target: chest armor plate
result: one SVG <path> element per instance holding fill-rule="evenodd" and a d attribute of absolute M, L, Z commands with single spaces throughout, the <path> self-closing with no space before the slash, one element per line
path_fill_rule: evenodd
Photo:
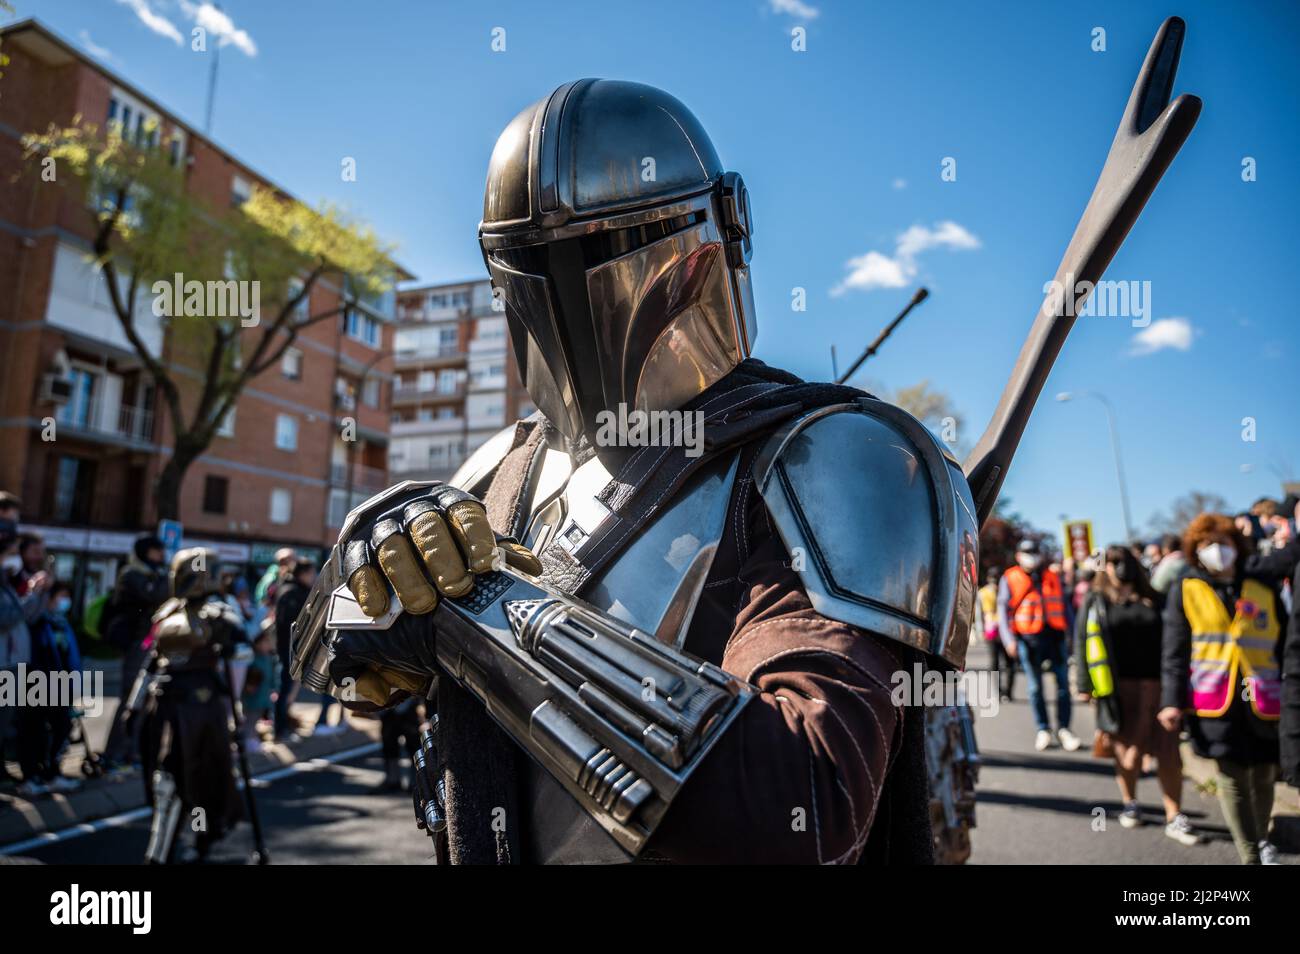
<path fill-rule="evenodd" d="M 589 580 L 580 594 L 584 600 L 680 649 L 724 532 L 739 456 L 735 451 L 704 465 L 616 557 Z M 526 759 L 523 806 L 528 860 L 541 863 L 620 863 L 628 857 L 547 772 Z M 607 515 L 608 510 L 597 496 L 612 478 L 604 466 L 595 457 L 572 471 L 568 456 L 549 449 L 529 509 L 530 515 L 523 541 L 537 553 L 552 545 L 571 550 L 581 545 Z"/>

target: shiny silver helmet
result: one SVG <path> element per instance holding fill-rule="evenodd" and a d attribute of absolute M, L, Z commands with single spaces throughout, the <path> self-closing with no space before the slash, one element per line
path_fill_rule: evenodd
<path fill-rule="evenodd" d="M 677 99 L 653 87 L 629 82 L 586 79 L 564 85 L 517 115 L 498 139 L 489 164 L 480 241 L 497 299 L 503 305 L 524 383 L 535 404 L 569 438 L 598 431 L 597 414 L 604 410 L 673 410 L 718 380 L 750 353 L 756 332 L 749 271 L 752 223 L 747 191 L 739 174 L 725 172 L 702 125 Z"/>

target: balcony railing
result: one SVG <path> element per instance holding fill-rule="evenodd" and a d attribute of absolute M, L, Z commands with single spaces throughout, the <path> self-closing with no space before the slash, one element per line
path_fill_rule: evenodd
<path fill-rule="evenodd" d="M 121 438 L 148 443 L 153 441 L 153 410 L 124 404 L 117 405 L 115 414 L 113 408 L 98 400 L 82 403 L 75 401 L 62 406 L 56 414 L 57 425 L 88 434 Z"/>
<path fill-rule="evenodd" d="M 387 471 L 383 469 L 354 463 L 352 467 L 352 487 L 354 491 L 368 491 L 375 492 L 385 489 L 389 484 Z M 331 484 L 338 487 L 346 487 L 348 483 L 348 472 L 349 468 L 346 462 L 333 462 L 331 466 Z"/>
<path fill-rule="evenodd" d="M 450 390 L 444 390 L 437 387 L 422 388 L 417 385 L 399 385 L 393 387 L 393 402 L 406 401 L 414 399 L 431 401 L 443 401 L 456 400 L 464 397 L 466 389 L 463 383 Z"/>
<path fill-rule="evenodd" d="M 390 435 L 395 436 L 403 436 L 446 433 L 451 433 L 464 430 L 466 422 L 463 417 L 457 416 L 449 418 L 435 418 L 427 420 L 395 421 L 390 424 Z"/>

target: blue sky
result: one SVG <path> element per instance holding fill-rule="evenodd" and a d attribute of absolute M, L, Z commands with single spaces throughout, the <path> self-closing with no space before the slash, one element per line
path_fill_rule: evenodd
<path fill-rule="evenodd" d="M 459 280 L 483 273 L 475 238 L 484 172 L 495 137 L 513 114 L 563 81 L 585 76 L 633 79 L 669 89 L 701 117 L 727 167 L 742 172 L 754 198 L 758 356 L 807 377 L 828 377 L 832 343 L 844 358 L 862 347 L 923 282 L 933 293 L 863 372 L 887 388 L 927 380 L 950 395 L 967 423 L 960 440 L 971 446 L 995 406 L 1022 340 L 1092 188 L 1143 56 L 1163 17 L 1176 12 L 1189 24 L 1176 91 L 1195 92 L 1206 102 L 1199 124 L 1106 276 L 1151 284 L 1152 322 L 1143 337 L 1127 317 L 1080 318 L 1049 381 L 1004 489 L 1013 506 L 1041 527 L 1057 528 L 1059 514 L 1093 519 L 1102 543 L 1123 534 L 1109 442 L 1100 404 L 1051 400 L 1059 390 L 1099 390 L 1115 403 L 1136 524 L 1190 489 L 1218 492 L 1238 508 L 1279 491 L 1280 475 L 1300 480 L 1300 418 L 1297 414 L 1291 244 L 1300 209 L 1294 166 L 1300 151 L 1300 69 L 1294 56 L 1300 7 L 1284 2 L 856 3 L 815 0 L 487 3 L 224 0 L 231 42 L 222 49 L 213 136 L 242 159 L 304 199 L 340 201 L 398 246 L 400 260 L 424 281 Z M 203 120 L 209 60 L 188 47 L 189 30 L 212 12 L 187 0 L 15 0 L 18 17 L 35 16 L 197 125 Z M 342 157 L 357 159 L 357 182 L 340 181 Z M 807 289 L 807 311 L 791 311 L 793 287 Z M 956 181 L 941 181 L 943 157 L 957 159 Z M 792 51 L 790 32 L 805 26 L 807 50 Z M 1257 162 L 1257 181 L 1242 182 L 1242 159 Z M 505 28 L 505 52 L 490 48 L 494 27 Z M 1091 49 L 1096 26 L 1106 29 L 1106 51 Z M 1241 439 L 1246 417 L 1255 420 L 1256 441 Z"/>

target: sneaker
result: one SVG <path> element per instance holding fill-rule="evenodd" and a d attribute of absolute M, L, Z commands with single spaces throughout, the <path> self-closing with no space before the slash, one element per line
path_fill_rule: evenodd
<path fill-rule="evenodd" d="M 1198 844 L 1200 840 L 1186 815 L 1180 812 L 1165 825 L 1165 834 L 1172 839 L 1184 845 L 1190 846 Z"/>
<path fill-rule="evenodd" d="M 51 780 L 48 785 L 49 791 L 56 793 L 65 794 L 80 790 L 82 784 L 79 780 L 60 775 Z"/>
<path fill-rule="evenodd" d="M 1081 745 L 1081 740 L 1067 728 L 1060 728 L 1057 732 L 1057 737 L 1063 750 L 1070 752 L 1077 751 Z"/>
<path fill-rule="evenodd" d="M 1044 729 L 1038 731 L 1035 736 L 1034 747 L 1036 751 L 1044 751 L 1050 747 L 1052 743 L 1052 734 L 1048 731 Z"/>
<path fill-rule="evenodd" d="M 1130 829 L 1138 827 L 1143 824 L 1139 807 L 1137 801 L 1131 801 L 1126 803 L 1119 816 L 1119 820 L 1122 827 Z"/>
<path fill-rule="evenodd" d="M 17 789 L 19 795 L 25 798 L 34 798 L 49 794 L 49 789 L 43 782 L 38 779 L 34 779 L 22 782 Z"/>
<path fill-rule="evenodd" d="M 1259 841 L 1259 856 L 1261 865 L 1281 865 L 1280 854 L 1278 848 L 1272 843 L 1267 840 Z"/>
<path fill-rule="evenodd" d="M 330 737 L 339 735 L 347 730 L 347 726 L 341 723 L 333 726 L 327 725 L 318 725 L 315 729 L 313 735 L 319 737 Z"/>

